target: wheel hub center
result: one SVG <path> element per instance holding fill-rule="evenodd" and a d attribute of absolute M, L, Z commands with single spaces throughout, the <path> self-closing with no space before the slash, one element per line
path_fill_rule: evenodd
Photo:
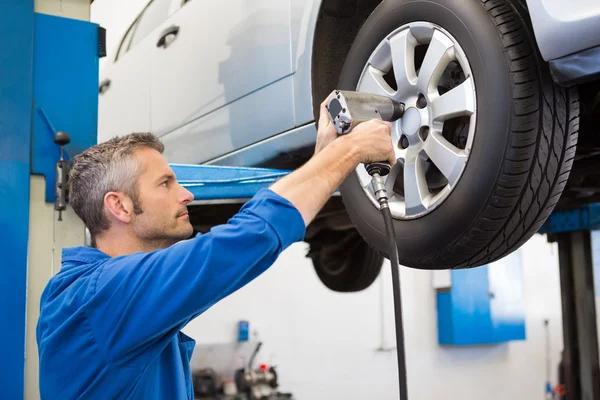
<path fill-rule="evenodd" d="M 407 109 L 402 117 L 401 124 L 402 131 L 405 135 L 409 136 L 413 136 L 417 134 L 421 125 L 421 116 L 419 111 L 416 108 L 412 107 Z"/>

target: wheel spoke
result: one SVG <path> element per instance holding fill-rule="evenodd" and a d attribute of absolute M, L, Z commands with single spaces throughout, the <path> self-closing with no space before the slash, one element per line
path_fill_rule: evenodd
<path fill-rule="evenodd" d="M 382 71 L 379 70 L 369 65 L 366 69 L 362 77 L 359 85 L 357 89 L 360 92 L 377 94 L 391 96 L 396 92 L 384 80 Z"/>
<path fill-rule="evenodd" d="M 437 83 L 449 63 L 452 59 L 453 53 L 453 45 L 452 41 L 439 31 L 437 29 L 433 35 L 419 72 L 417 86 L 422 94 L 428 94 L 437 90 Z"/>
<path fill-rule="evenodd" d="M 425 211 L 427 208 L 425 203 L 429 195 L 429 193 L 425 176 L 425 162 L 418 154 L 406 159 L 404 167 L 404 189 L 406 208 L 406 215 L 413 215 Z"/>
<path fill-rule="evenodd" d="M 472 79 L 470 76 L 461 84 L 441 96 L 434 99 L 431 103 L 431 108 L 434 121 L 438 121 L 442 122 L 454 117 L 465 116 L 469 116 L 473 114 L 475 110 L 474 88 Z"/>
<path fill-rule="evenodd" d="M 398 88 L 397 93 L 401 95 L 409 92 L 410 88 L 416 84 L 417 78 L 414 60 L 415 48 L 418 43 L 412 34 L 410 29 L 406 29 L 389 40 L 391 51 L 394 74 Z"/>
<path fill-rule="evenodd" d="M 399 174 L 403 168 L 403 161 L 399 160 L 391 169 L 390 173 L 385 177 L 385 186 L 388 197 L 390 199 L 396 195 L 394 191 L 394 186 L 396 181 Z"/>
<path fill-rule="evenodd" d="M 450 185 L 454 185 L 458 179 L 459 175 L 467 160 L 467 154 L 462 150 L 455 147 L 449 142 L 438 132 L 430 133 L 424 145 L 424 150 L 431 160 L 448 180 Z"/>

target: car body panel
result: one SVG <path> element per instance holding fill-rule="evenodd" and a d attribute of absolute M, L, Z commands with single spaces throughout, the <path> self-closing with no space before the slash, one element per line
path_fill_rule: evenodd
<path fill-rule="evenodd" d="M 148 33 L 143 35 L 137 32 L 141 21 L 152 3 L 164 14 L 165 18 L 177 8 L 173 6 L 182 0 L 157 0 L 148 2 L 141 12 L 124 33 L 119 46 L 113 51 L 117 54 L 107 54 L 110 60 L 100 72 L 100 82 L 110 81 L 110 88 L 99 95 L 98 106 L 98 142 L 102 142 L 112 137 L 125 134 L 134 131 L 152 131 L 151 118 L 151 86 L 152 72 L 148 62 L 155 50 L 155 42 L 153 34 L 160 28 L 150 29 Z"/>
<path fill-rule="evenodd" d="M 548 61 L 562 57 L 600 45 L 600 0 L 526 0 L 533 25 L 536 40 L 543 58 Z"/>
<path fill-rule="evenodd" d="M 309 129 L 295 129 L 310 124 L 315 131 L 312 89 L 313 44 L 322 0 L 231 0 L 227 2 L 213 2 L 190 0 L 181 5 L 182 0 L 154 0 L 170 2 L 169 15 L 145 38 L 105 69 L 103 75 L 111 80 L 111 88 L 99 100 L 99 141 L 134 130 L 149 130 L 162 137 L 168 148 L 168 160 L 177 163 L 212 163 L 248 166 L 264 164 L 275 153 L 274 144 L 281 147 L 281 151 L 291 151 L 311 144 L 308 138 Z M 600 44 L 600 2 L 596 0 L 527 0 L 534 26 L 535 35 L 544 58 L 550 60 Z M 181 27 L 177 37 L 167 48 L 157 47 L 156 43 L 164 29 L 174 25 Z M 293 136 L 302 131 L 301 137 Z"/>
<path fill-rule="evenodd" d="M 104 92 L 99 95 L 98 108 L 98 141 L 104 141 L 114 136 L 123 134 L 133 131 L 151 131 L 151 118 L 150 87 L 151 71 L 147 67 L 147 63 L 154 46 L 150 41 L 146 40 L 141 42 L 118 60 L 118 74 L 116 68 L 107 67 L 103 73 L 100 81 L 110 80 L 110 86 Z"/>
<path fill-rule="evenodd" d="M 159 135 L 163 135 L 225 106 L 230 109 L 232 119 L 239 117 L 234 113 L 238 108 L 234 103 L 245 96 L 287 76 L 292 73 L 289 16 L 289 2 L 265 0 L 231 0 L 224 2 L 211 2 L 191 0 L 160 26 L 159 32 L 170 26 L 179 26 L 180 30 L 175 40 L 166 48 L 156 48 L 152 60 L 152 130 Z M 270 107 L 266 105 L 255 108 L 251 120 L 271 119 Z M 203 131 L 207 131 L 200 120 L 192 125 Z M 227 135 L 229 131 L 226 123 L 220 135 Z M 190 131 L 190 140 L 195 140 L 194 132 Z M 278 110 L 291 113 L 291 108 L 283 110 L 278 106 Z M 238 138 L 231 138 L 231 142 L 238 142 Z"/>
<path fill-rule="evenodd" d="M 312 89 L 312 77 L 311 70 L 312 66 L 313 44 L 316 28 L 318 15 L 322 1 L 320 0 L 290 0 L 291 19 L 292 58 L 294 74 L 294 105 L 295 125 L 300 126 L 314 120 Z"/>
<path fill-rule="evenodd" d="M 168 162 L 192 164 L 203 163 L 258 142 L 277 133 L 290 129 L 293 125 L 292 101 L 293 93 L 293 78 L 289 76 L 267 86 L 198 119 L 161 137 L 166 148 L 164 153 Z"/>
<path fill-rule="evenodd" d="M 291 130 L 246 147 L 239 150 L 214 159 L 206 163 L 210 165 L 231 166 L 238 166 L 242 167 L 249 166 L 259 166 L 266 160 L 271 160 L 288 154 L 297 150 L 310 149 L 314 144 L 317 132 L 316 125 L 310 123 Z"/>
<path fill-rule="evenodd" d="M 149 130 L 160 136 L 170 149 L 169 158 L 172 162 L 200 163 L 224 155 L 291 129 L 295 126 L 293 63 L 291 44 L 291 0 L 276 2 L 269 0 L 233 0 L 226 2 L 208 2 L 192 0 L 178 7 L 181 0 L 170 0 L 169 16 L 145 37 L 102 72 L 101 80 L 107 77 L 113 81 L 130 80 L 129 90 L 116 96 L 108 96 L 110 90 L 100 96 L 98 141 L 104 141 L 110 137 L 134 130 Z M 179 32 L 166 48 L 156 46 L 165 28 L 179 26 Z M 144 105 L 128 104 L 133 96 L 145 99 Z M 303 107 L 305 115 L 312 110 L 309 99 Z M 127 66 L 132 58 L 137 58 L 136 67 Z M 143 46 L 143 57 L 135 57 Z M 306 11 L 301 7 L 295 7 L 299 11 Z"/>

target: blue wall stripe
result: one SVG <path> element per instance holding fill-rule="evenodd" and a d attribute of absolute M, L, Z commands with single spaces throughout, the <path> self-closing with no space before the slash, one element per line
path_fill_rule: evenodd
<path fill-rule="evenodd" d="M 28 236 L 29 212 L 30 147 L 31 133 L 34 5 L 33 0 L 0 0 L 0 37 L 5 38 L 0 55 L 0 258 L 0 361 L 0 392 L 2 398 L 11 399 L 24 398 L 25 340 Z"/>

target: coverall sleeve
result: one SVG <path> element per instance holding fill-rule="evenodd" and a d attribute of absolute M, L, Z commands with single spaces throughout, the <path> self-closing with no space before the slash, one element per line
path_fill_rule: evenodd
<path fill-rule="evenodd" d="M 146 253 L 139 253 L 113 258 L 106 262 L 99 272 L 93 296 L 88 303 L 86 312 L 96 339 L 111 362 L 136 363 L 145 361 L 138 358 L 151 357 L 154 349 L 159 352 L 182 327 L 194 318 L 225 297 L 247 284 L 270 267 L 284 249 L 305 236 L 305 225 L 301 214 L 290 202 L 268 189 L 262 189 L 226 224 L 214 227 L 210 232 L 176 244 L 168 248 Z"/>

